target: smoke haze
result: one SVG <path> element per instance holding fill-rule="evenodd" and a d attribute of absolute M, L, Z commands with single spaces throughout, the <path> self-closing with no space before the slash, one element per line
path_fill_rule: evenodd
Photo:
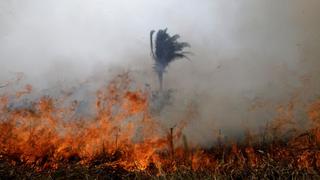
<path fill-rule="evenodd" d="M 163 116 L 171 127 L 175 119 L 183 118 L 184 110 L 191 101 L 198 106 L 198 113 L 186 130 L 193 140 L 205 145 L 209 138 L 213 136 L 215 130 L 222 128 L 226 134 L 233 134 L 246 127 L 254 127 L 262 125 L 276 115 L 270 106 L 254 112 L 248 112 L 253 102 L 260 101 L 273 104 L 287 102 L 294 93 L 300 92 L 301 100 L 307 102 L 319 95 L 320 83 L 319 79 L 320 71 L 320 20 L 320 0 L 282 0 L 278 1 L 262 0 L 205 0 L 201 1 L 191 0 L 83 0 L 8 0 L 0 2 L 0 83 L 12 79 L 17 72 L 23 72 L 30 83 L 39 89 L 50 89 L 58 83 L 75 84 L 91 78 L 99 83 L 110 78 L 111 74 L 126 70 L 130 70 L 138 82 L 151 84 L 153 89 L 157 88 L 157 78 L 152 69 L 152 60 L 150 56 L 149 33 L 152 29 L 158 30 L 167 27 L 170 34 L 180 33 L 182 41 L 190 42 L 193 55 L 190 61 L 182 60 L 172 63 L 164 77 L 164 87 L 173 89 L 177 92 L 173 110 L 168 110 Z"/>

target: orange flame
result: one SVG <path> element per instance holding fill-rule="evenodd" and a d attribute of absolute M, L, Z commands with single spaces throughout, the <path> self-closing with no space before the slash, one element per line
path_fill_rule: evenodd
<path fill-rule="evenodd" d="M 185 137 L 183 145 L 175 144 L 183 135 L 182 130 L 187 125 L 188 119 L 195 114 L 191 106 L 190 114 L 168 134 L 162 131 L 162 127 L 149 113 L 149 105 L 148 92 L 136 89 L 132 90 L 130 86 L 131 81 L 127 73 L 117 77 L 106 86 L 97 91 L 94 106 L 95 112 L 93 117 L 75 117 L 78 102 L 74 101 L 67 107 L 63 106 L 65 99 L 56 99 L 46 96 L 32 102 L 28 107 L 16 108 L 10 107 L 11 100 L 8 95 L 1 95 L 0 100 L 0 155 L 5 155 L 25 164 L 42 168 L 58 168 L 62 163 L 76 162 L 82 164 L 99 164 L 118 165 L 129 171 L 155 169 L 158 176 L 163 171 L 170 172 L 182 167 L 190 168 L 194 171 L 210 170 L 215 171 L 224 171 L 234 168 L 242 170 L 246 168 L 260 168 L 267 159 L 284 162 L 300 169 L 320 168 L 320 125 L 320 100 L 313 103 L 308 110 L 308 115 L 314 126 L 307 133 L 290 140 L 284 145 L 271 142 L 268 147 L 264 147 L 263 151 L 258 149 L 259 145 L 252 140 L 253 135 L 249 132 L 246 145 L 233 143 L 231 147 L 225 146 L 219 148 L 206 150 L 190 146 Z M 290 102 L 288 106 L 281 106 L 278 110 L 280 115 L 271 126 L 271 130 L 279 131 L 284 125 L 292 123 L 294 105 Z M 32 85 L 27 85 L 23 90 L 15 94 L 15 100 L 26 94 L 32 93 Z"/>

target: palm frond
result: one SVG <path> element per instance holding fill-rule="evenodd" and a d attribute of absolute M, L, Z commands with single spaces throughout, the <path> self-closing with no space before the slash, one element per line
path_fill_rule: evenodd
<path fill-rule="evenodd" d="M 152 45 L 151 46 L 153 57 L 154 60 L 156 61 L 155 66 L 159 66 L 159 67 L 155 69 L 164 71 L 165 69 L 169 64 L 170 63 L 176 59 L 185 58 L 189 59 L 188 58 L 186 54 L 190 54 L 183 51 L 185 47 L 190 47 L 190 44 L 186 42 L 179 42 L 178 40 L 180 37 L 180 35 L 176 34 L 172 36 L 170 36 L 167 32 L 167 27 L 166 29 L 160 30 L 157 32 L 154 44 L 155 44 L 155 51 L 153 51 L 153 45 L 152 36 L 154 32 L 155 31 L 151 31 L 150 36 L 151 40 L 150 40 Z"/>
<path fill-rule="evenodd" d="M 151 30 L 150 35 L 150 42 L 151 54 L 154 59 L 155 57 L 153 43 L 153 35 L 155 31 L 153 30 Z"/>
<path fill-rule="evenodd" d="M 173 59 L 178 59 L 185 58 L 189 60 L 190 60 L 190 58 L 184 54 L 182 53 L 176 53 L 174 54 L 175 58 Z"/>
<path fill-rule="evenodd" d="M 163 74 L 170 63 L 177 59 L 179 59 L 184 58 L 189 59 L 186 55 L 191 53 L 184 51 L 183 52 L 184 48 L 190 47 L 190 44 L 186 42 L 179 42 L 180 35 L 176 34 L 172 36 L 170 36 L 167 32 L 167 28 L 158 31 L 156 34 L 155 40 L 153 43 L 153 35 L 155 31 L 153 29 L 150 33 L 150 43 L 151 53 L 153 58 L 155 62 L 154 67 L 153 67 L 157 74 L 159 79 L 160 88 L 160 92 L 162 90 L 163 78 Z"/>

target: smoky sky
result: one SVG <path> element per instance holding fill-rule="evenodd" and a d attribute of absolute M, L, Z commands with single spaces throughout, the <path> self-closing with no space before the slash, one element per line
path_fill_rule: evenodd
<path fill-rule="evenodd" d="M 71 82 L 91 77 L 108 78 L 109 71 L 122 69 L 132 71 L 138 82 L 151 84 L 156 89 L 157 79 L 152 69 L 152 60 L 150 56 L 149 33 L 152 29 L 158 30 L 167 27 L 170 34 L 181 34 L 181 40 L 191 43 L 191 61 L 179 60 L 171 64 L 164 77 L 164 87 L 174 89 L 178 92 L 176 106 L 185 107 L 192 100 L 199 106 L 199 114 L 188 128 L 189 133 L 203 143 L 213 134 L 212 129 L 223 127 L 229 131 L 233 131 L 243 124 L 255 124 L 273 118 L 268 109 L 252 115 L 247 110 L 254 99 L 274 103 L 284 102 L 305 85 L 301 80 L 305 77 L 309 77 L 309 88 L 304 96 L 306 101 L 319 94 L 320 23 L 319 18 L 320 0 L 228 0 L 101 0 L 2 0 L 0 4 L 0 83 L 10 79 L 18 72 L 23 72 L 34 86 L 40 88 L 47 88 L 57 81 Z M 177 112 L 184 111 L 178 108 L 166 114 L 165 118 L 183 118 Z"/>

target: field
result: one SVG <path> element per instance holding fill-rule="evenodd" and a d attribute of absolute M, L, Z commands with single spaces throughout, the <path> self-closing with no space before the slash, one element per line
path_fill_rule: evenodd
<path fill-rule="evenodd" d="M 289 124 L 293 105 L 289 103 L 286 108 L 285 116 L 275 119 L 267 125 L 263 132 L 254 133 L 247 129 L 243 140 L 227 140 L 220 134 L 212 138 L 214 145 L 210 148 L 205 148 L 189 143 L 188 138 L 183 131 L 188 122 L 188 118 L 176 126 L 169 129 L 164 129 L 149 110 L 150 104 L 148 92 L 130 88 L 131 81 L 128 74 L 118 76 L 107 85 L 97 91 L 93 107 L 95 116 L 89 117 L 76 116 L 76 112 L 79 102 L 65 103 L 67 95 L 62 95 L 58 98 L 43 96 L 30 100 L 24 100 L 24 104 L 19 106 L 13 106 L 20 102 L 22 97 L 32 92 L 32 86 L 28 85 L 22 90 L 12 93 L 5 93 L 1 95 L 0 132 L 0 179 L 248 179 L 318 179 L 320 171 L 320 100 L 316 100 L 306 108 L 307 121 L 311 124 L 310 128 L 293 132 L 283 129 Z M 194 118 L 192 108 L 186 116 Z"/>

